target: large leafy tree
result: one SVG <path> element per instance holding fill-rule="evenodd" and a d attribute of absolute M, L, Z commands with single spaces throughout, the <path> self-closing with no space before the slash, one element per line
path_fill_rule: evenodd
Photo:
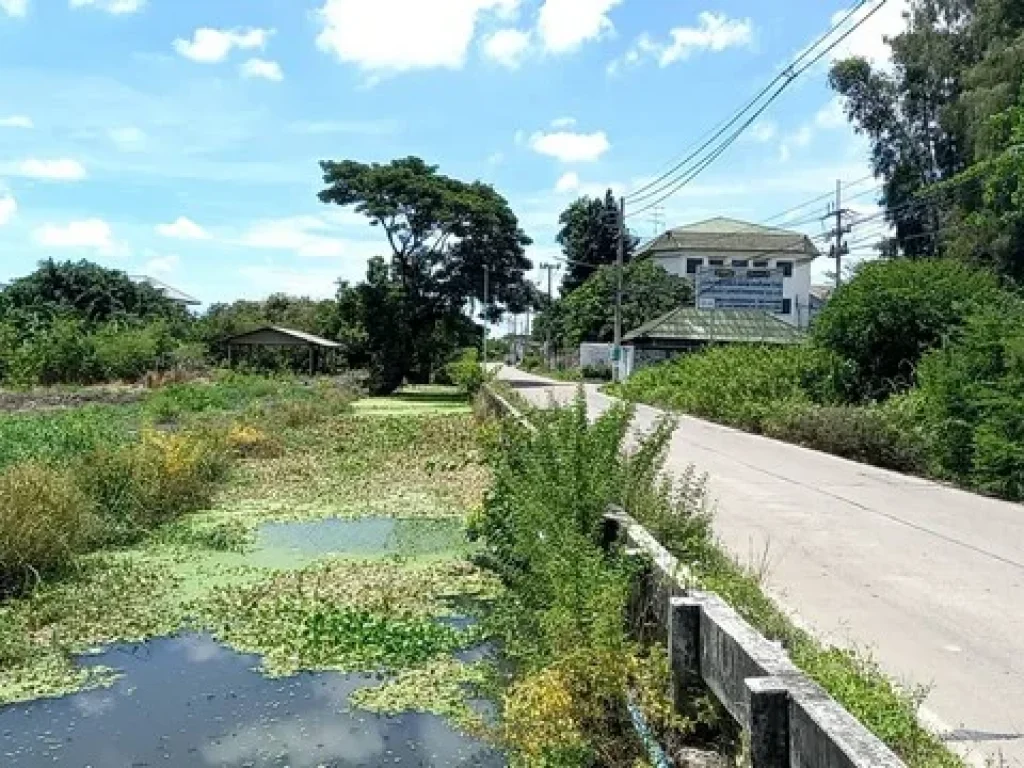
<path fill-rule="evenodd" d="M 490 273 L 486 312 L 491 319 L 499 319 L 503 310 L 521 312 L 536 301 L 536 293 L 525 277 L 532 266 L 524 251 L 530 242 L 505 199 L 488 185 L 478 182 L 468 183 L 439 174 L 437 168 L 413 156 L 383 164 L 349 161 L 320 163 L 326 188 L 319 195 L 321 202 L 351 207 L 383 231 L 391 252 L 390 259 L 372 261 L 366 283 L 343 289 L 341 299 L 349 313 L 365 312 L 370 324 L 365 330 L 365 355 L 372 359 L 375 390 L 383 392 L 396 388 L 402 380 L 425 381 L 444 364 L 446 351 L 466 339 L 471 329 L 463 313 L 468 303 L 484 304 L 485 269 Z"/>
<path fill-rule="evenodd" d="M 130 322 L 156 320 L 184 321 L 188 315 L 182 306 L 166 297 L 160 290 L 146 283 L 132 281 L 124 272 L 108 269 L 87 261 L 71 262 L 56 262 L 52 260 L 41 261 L 36 271 L 15 280 L 0 293 L 0 318 L 17 326 L 24 332 L 31 331 L 34 327 L 47 326 L 58 316 L 69 316 L 89 327 L 114 322 Z"/>
<path fill-rule="evenodd" d="M 615 300 L 617 285 L 617 268 L 606 266 L 599 269 L 577 289 L 547 308 L 538 319 L 534 333 L 536 338 L 547 339 L 549 334 L 563 347 L 573 347 L 583 342 L 610 342 L 614 335 Z M 649 259 L 640 259 L 628 264 L 623 271 L 622 325 L 626 333 L 672 310 L 691 302 L 693 297 L 691 282 L 685 278 L 673 275 Z"/>
<path fill-rule="evenodd" d="M 1024 79 L 1024 8 L 1018 0 L 912 0 L 906 31 L 890 40 L 892 65 L 875 68 L 859 57 L 837 63 L 829 74 L 832 87 L 845 98 L 847 112 L 857 129 L 870 139 L 874 171 L 883 179 L 886 214 L 895 228 L 898 252 L 911 257 L 937 255 L 950 251 L 950 238 L 959 239 L 956 255 L 988 261 L 1019 277 L 1024 270 L 1008 257 L 1024 249 L 1024 240 L 1000 231 L 1001 245 L 992 248 L 993 231 L 980 227 L 967 243 L 960 232 L 964 221 L 988 210 L 993 197 L 966 172 L 973 164 L 989 160 L 1006 148 L 1006 128 L 992 119 L 1017 102 Z"/>
<path fill-rule="evenodd" d="M 603 199 L 584 196 L 571 203 L 559 218 L 560 229 L 556 239 L 569 263 L 561 287 L 561 294 L 565 296 L 580 287 L 594 272 L 595 266 L 614 264 L 617 259 L 619 236 L 619 205 L 609 189 Z M 636 242 L 627 236 L 625 246 L 624 260 L 628 262 L 632 258 Z"/>

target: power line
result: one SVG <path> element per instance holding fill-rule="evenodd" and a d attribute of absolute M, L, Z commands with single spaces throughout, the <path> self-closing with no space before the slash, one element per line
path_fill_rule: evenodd
<path fill-rule="evenodd" d="M 886 2 L 886 0 L 860 20 L 841 37 L 813 58 L 810 63 L 796 70 L 797 67 L 872 0 L 861 0 L 840 21 L 828 30 L 789 64 L 766 86 L 752 99 L 727 121 L 715 130 L 713 134 L 668 171 L 626 197 L 630 202 L 641 202 L 661 193 L 676 180 L 671 178 L 681 171 L 698 157 L 737 123 L 781 83 L 783 83 L 769 99 L 769 104 L 798 77 L 844 40 Z M 740 132 L 750 125 L 767 108 L 762 106 L 743 127 Z"/>

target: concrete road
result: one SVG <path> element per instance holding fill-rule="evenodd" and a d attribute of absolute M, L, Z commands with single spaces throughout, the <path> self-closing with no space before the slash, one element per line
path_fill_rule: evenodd
<path fill-rule="evenodd" d="M 1024 766 L 1024 506 L 1001 502 L 687 417 L 681 417 L 669 451 L 669 470 L 678 472 L 691 464 L 709 476 L 717 536 L 740 561 L 759 565 L 767 559 L 769 590 L 802 624 L 824 640 L 869 651 L 892 678 L 904 684 L 929 687 L 921 717 L 972 762 Z M 500 374 L 538 407 L 574 398 L 576 386 L 556 383 L 505 367 Z M 664 413 L 640 406 L 633 429 L 647 432 Z M 589 385 L 586 390 L 589 409 L 599 413 L 612 401 Z"/>

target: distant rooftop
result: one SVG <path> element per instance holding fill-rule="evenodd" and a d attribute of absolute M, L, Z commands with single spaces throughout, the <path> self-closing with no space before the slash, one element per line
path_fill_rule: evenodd
<path fill-rule="evenodd" d="M 641 249 L 641 253 L 656 256 L 663 253 L 707 251 L 718 253 L 733 252 L 743 254 L 759 252 L 774 256 L 790 256 L 798 260 L 814 259 L 820 254 L 813 242 L 803 233 L 722 217 L 714 218 L 669 230 L 651 241 Z"/>
<path fill-rule="evenodd" d="M 301 331 L 277 326 L 265 326 L 248 332 L 231 337 L 225 340 L 228 345 L 247 346 L 295 346 L 310 345 L 330 349 L 340 348 L 341 344 L 318 336 Z"/>
<path fill-rule="evenodd" d="M 155 278 L 143 275 L 130 275 L 129 279 L 136 283 L 145 283 L 161 291 L 165 296 L 173 301 L 189 306 L 198 306 L 202 304 L 201 301 Z"/>
<path fill-rule="evenodd" d="M 769 312 L 761 310 L 732 310 L 726 309 L 708 310 L 691 307 L 681 307 L 623 336 L 623 342 L 636 342 L 641 340 L 666 341 L 793 344 L 802 342 L 805 336 L 798 330 Z"/>

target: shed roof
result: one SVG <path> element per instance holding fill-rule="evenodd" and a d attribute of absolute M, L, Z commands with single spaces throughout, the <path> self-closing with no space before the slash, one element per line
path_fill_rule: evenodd
<path fill-rule="evenodd" d="M 810 260 L 820 255 L 818 249 L 807 235 L 799 232 L 761 225 L 724 217 L 718 217 L 669 230 L 646 244 L 640 253 L 654 256 L 682 251 L 699 252 L 732 253 L 753 255 L 790 256 L 797 260 Z"/>
<path fill-rule="evenodd" d="M 623 342 L 636 342 L 642 340 L 788 344 L 796 344 L 804 340 L 804 334 L 768 311 L 758 310 L 718 309 L 714 310 L 691 307 L 681 307 L 624 335 Z"/>
<path fill-rule="evenodd" d="M 197 306 L 203 304 L 198 299 L 175 288 L 155 278 L 144 275 L 130 275 L 129 279 L 136 283 L 145 283 L 162 292 L 165 296 L 173 301 L 189 306 Z"/>
<path fill-rule="evenodd" d="M 226 339 L 229 345 L 274 346 L 302 346 L 311 345 L 326 348 L 340 348 L 341 344 L 312 334 L 292 329 L 274 326 L 267 326 Z"/>

